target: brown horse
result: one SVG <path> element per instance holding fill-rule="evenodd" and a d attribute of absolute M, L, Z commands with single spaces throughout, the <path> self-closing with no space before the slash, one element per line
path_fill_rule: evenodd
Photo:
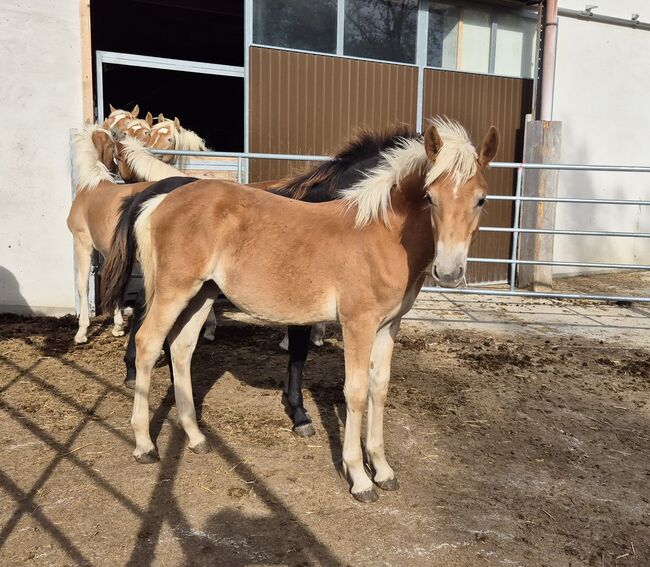
<path fill-rule="evenodd" d="M 103 121 L 102 128 L 123 134 L 129 121 L 138 118 L 139 112 L 139 106 L 136 104 L 134 108 L 130 111 L 120 109 L 116 109 L 111 105 L 109 105 L 110 111 L 110 115 Z"/>
<path fill-rule="evenodd" d="M 166 119 L 161 113 L 158 118 L 158 123 L 152 128 L 150 141 L 148 145 L 151 149 L 158 150 L 178 150 L 203 151 L 207 150 L 204 140 L 198 136 L 195 132 L 182 127 L 178 118 L 170 119 Z M 164 155 L 159 158 L 168 163 L 172 162 L 178 167 L 183 168 L 188 161 L 186 157 L 169 155 Z"/>
<path fill-rule="evenodd" d="M 150 143 L 151 135 L 151 131 L 153 124 L 153 116 L 149 111 L 144 119 L 135 118 L 127 121 L 123 134 L 128 137 L 132 137 L 140 141 L 146 146 Z"/>
<path fill-rule="evenodd" d="M 337 320 L 342 326 L 345 356 L 345 393 L 347 413 L 343 452 L 344 468 L 350 480 L 352 495 L 362 502 L 373 501 L 378 497 L 364 467 L 360 438 L 363 413 L 368 405 L 366 452 L 376 486 L 392 491 L 399 486 L 384 454 L 383 409 L 387 393 L 394 340 L 403 315 L 409 310 L 422 285 L 427 265 L 433 260 L 433 277 L 444 286 L 457 286 L 463 281 L 469 245 L 478 224 L 488 187 L 482 172 L 497 152 L 498 132 L 491 126 L 477 154 L 465 130 L 458 124 L 438 117 L 422 136 L 406 137 L 395 147 L 382 153 L 378 163 L 350 188 L 342 192 L 342 200 L 324 203 L 308 203 L 283 199 L 273 194 L 223 181 L 196 181 L 168 194 L 160 194 L 123 211 L 107 262 L 103 297 L 110 303 L 120 298 L 125 275 L 129 273 L 136 246 L 143 271 L 148 311 L 137 337 L 137 371 L 132 423 L 136 441 L 134 456 L 138 462 L 149 463 L 159 458 L 149 433 L 149 393 L 152 368 L 166 336 L 170 340 L 179 419 L 188 436 L 190 449 L 199 453 L 209 451 L 209 444 L 197 426 L 189 367 L 200 329 L 219 290 L 242 310 L 262 319 L 295 326 Z"/>

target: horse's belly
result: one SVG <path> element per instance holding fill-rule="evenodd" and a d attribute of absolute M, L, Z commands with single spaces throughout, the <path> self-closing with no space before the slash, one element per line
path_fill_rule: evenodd
<path fill-rule="evenodd" d="M 337 320 L 337 309 L 336 292 L 333 286 L 329 289 L 314 282 L 299 282 L 274 278 L 265 278 L 262 273 L 243 274 L 234 269 L 216 267 L 214 274 L 214 280 L 223 294 L 239 309 L 255 317 L 280 324 L 303 325 Z"/>

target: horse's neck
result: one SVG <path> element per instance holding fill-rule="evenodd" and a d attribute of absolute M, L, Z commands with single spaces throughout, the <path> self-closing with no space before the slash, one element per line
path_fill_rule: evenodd
<path fill-rule="evenodd" d="M 424 174 L 414 174 L 402 180 L 399 189 L 393 189 L 391 200 L 392 210 L 389 216 L 389 229 L 394 239 L 406 252 L 410 282 L 415 282 L 433 259 L 434 251 L 434 238 L 431 217 L 431 211 L 424 198 Z"/>

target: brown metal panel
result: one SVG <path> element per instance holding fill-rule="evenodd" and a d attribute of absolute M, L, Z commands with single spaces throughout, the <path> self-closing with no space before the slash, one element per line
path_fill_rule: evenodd
<path fill-rule="evenodd" d="M 532 108 L 532 80 L 510 78 L 426 69 L 423 107 L 423 119 L 436 115 L 444 115 L 459 120 L 470 132 L 476 144 L 480 143 L 491 123 L 498 127 L 501 135 L 501 145 L 495 160 L 502 161 L 519 161 L 521 157 L 521 143 L 526 113 Z M 509 258 L 511 249 L 511 235 L 507 233 L 483 233 L 479 234 L 472 246 L 470 255 L 478 257 Z M 472 264 L 468 271 L 468 281 L 473 282 L 501 281 L 507 278 L 509 266 L 494 264 Z M 513 207 L 511 203 L 500 201 L 493 201 L 488 204 L 486 214 L 481 223 L 485 226 L 512 226 Z M 515 186 L 515 171 L 497 169 L 486 172 L 492 194 L 514 195 Z"/>
<path fill-rule="evenodd" d="M 360 128 L 382 129 L 392 124 L 406 123 L 415 128 L 416 112 L 417 69 L 412 67 L 254 47 L 250 51 L 250 151 L 255 152 L 329 155 L 333 153 Z M 262 160 L 253 160 L 250 179 L 254 181 L 282 177 L 305 169 L 305 163 Z"/>

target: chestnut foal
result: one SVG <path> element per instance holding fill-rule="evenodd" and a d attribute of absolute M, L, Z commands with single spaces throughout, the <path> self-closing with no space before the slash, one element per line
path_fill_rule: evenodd
<path fill-rule="evenodd" d="M 106 264 L 103 297 L 109 306 L 119 300 L 137 250 L 144 275 L 147 312 L 136 339 L 137 371 L 132 424 L 136 440 L 134 455 L 138 462 L 149 463 L 159 458 L 149 432 L 149 395 L 151 372 L 165 338 L 169 337 L 175 378 L 174 387 L 180 421 L 189 438 L 189 449 L 200 454 L 209 450 L 208 442 L 197 426 L 189 365 L 201 327 L 220 290 L 239 309 L 261 318 L 286 325 L 307 325 L 323 321 L 339 320 L 343 330 L 347 415 L 342 459 L 355 498 L 364 503 L 378 499 L 372 483 L 385 490 L 398 489 L 397 479 L 384 454 L 383 409 L 387 393 L 394 340 L 403 315 L 410 309 L 422 285 L 427 265 L 433 260 L 433 276 L 444 286 L 458 286 L 463 280 L 470 241 L 477 228 L 488 190 L 483 172 L 498 150 L 498 131 L 491 126 L 477 154 L 466 131 L 457 123 L 437 117 L 422 136 L 405 137 L 398 145 L 382 153 L 378 163 L 342 194 L 342 200 L 324 203 L 308 203 L 280 198 L 273 194 L 226 181 L 210 180 L 192 182 L 171 193 L 155 195 L 143 202 L 138 198 L 122 213 Z M 368 461 L 374 472 L 372 481 L 365 471 L 360 440 L 362 419 L 367 404 L 368 411 L 366 445 Z"/>

